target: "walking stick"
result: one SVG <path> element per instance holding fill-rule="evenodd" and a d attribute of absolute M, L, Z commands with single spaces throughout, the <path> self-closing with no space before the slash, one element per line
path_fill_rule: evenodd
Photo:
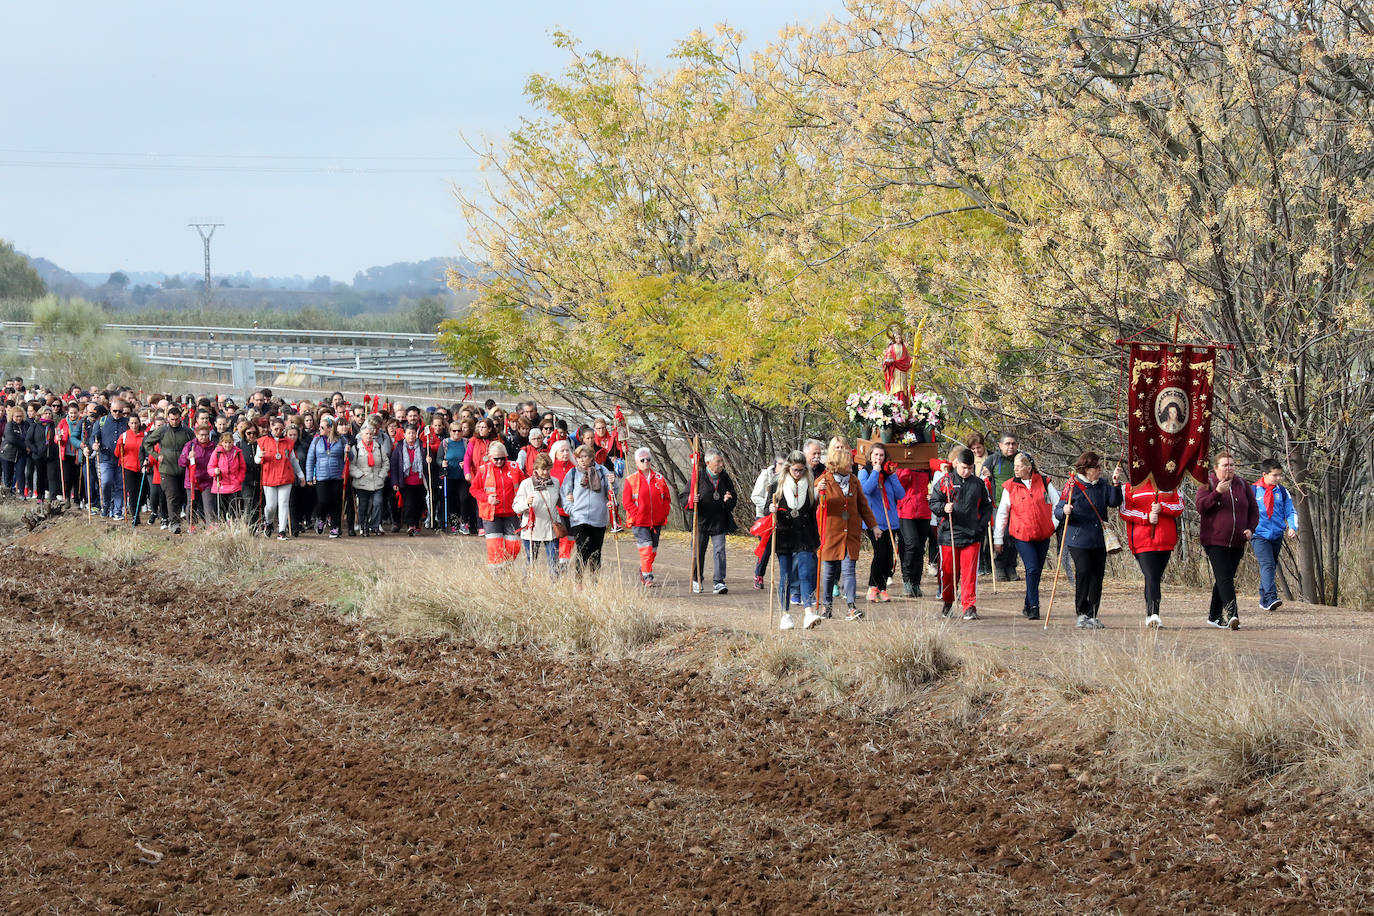
<path fill-rule="evenodd" d="M 691 468 L 692 477 L 689 487 L 689 501 L 692 511 L 692 540 L 691 544 L 692 560 L 692 583 L 700 586 L 700 554 L 698 542 L 699 508 L 697 503 L 698 493 L 698 468 L 700 443 L 699 436 L 694 436 L 692 441 Z"/>
<path fill-rule="evenodd" d="M 778 595 L 777 523 L 778 517 L 778 505 L 777 497 L 781 492 L 781 479 L 775 493 L 775 497 L 772 504 L 772 516 L 773 526 L 770 536 L 770 550 L 771 554 L 772 584 L 770 597 L 768 602 L 769 612 L 769 630 L 772 626 L 774 602 Z M 786 612 L 786 607 L 779 607 L 779 614 Z"/>
<path fill-rule="evenodd" d="M 146 472 L 140 467 L 140 473 L 138 495 L 138 505 L 141 506 L 142 495 L 145 482 L 147 478 Z M 134 517 L 134 525 L 137 525 L 138 514 L 136 513 Z"/>
<path fill-rule="evenodd" d="M 65 447 L 59 447 L 59 478 L 61 490 L 60 493 L 60 499 L 65 503 L 67 496 L 65 488 Z"/>
<path fill-rule="evenodd" d="M 617 576 L 623 586 L 623 570 L 620 546 L 623 528 L 620 524 L 619 518 L 613 495 L 608 501 L 612 526 L 617 529 L 613 537 L 616 551 L 617 569 Z"/>
<path fill-rule="evenodd" d="M 190 458 L 188 471 L 189 475 L 189 489 L 190 497 L 187 511 L 188 515 L 188 523 L 189 533 L 194 534 L 195 530 L 194 519 L 196 502 L 195 479 L 195 462 L 194 445 L 192 445 L 189 455 Z"/>
<path fill-rule="evenodd" d="M 822 598 L 820 593 L 823 580 L 824 561 L 822 555 L 824 548 L 824 540 L 826 536 L 827 514 L 827 508 L 829 492 L 829 482 L 827 482 L 826 493 L 820 497 L 820 505 L 818 515 L 818 523 L 820 546 L 818 554 L 816 590 L 814 598 L 818 612 L 821 605 Z"/>
<path fill-rule="evenodd" d="M 1050 600 L 1046 612 L 1042 629 L 1047 630 L 1054 603 L 1057 586 L 1062 570 L 1062 559 L 1063 545 L 1067 535 L 1067 531 L 1061 531 L 1055 565 L 1055 575 L 1052 585 Z M 1065 529 L 1067 526 L 1067 515 L 1064 521 Z M 1066 484 L 1066 493 L 1068 489 Z"/>

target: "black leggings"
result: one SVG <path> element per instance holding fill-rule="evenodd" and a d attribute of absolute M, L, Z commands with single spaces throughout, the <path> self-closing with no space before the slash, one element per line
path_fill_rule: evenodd
<path fill-rule="evenodd" d="M 1247 551 L 1243 544 L 1237 547 L 1230 547 L 1205 545 L 1204 548 L 1213 572 L 1214 580 L 1209 611 L 1209 619 L 1214 621 L 1222 620 L 1227 609 L 1237 612 L 1236 604 L 1235 577 L 1238 568 Z"/>
<path fill-rule="evenodd" d="M 404 522 L 408 528 L 419 528 L 425 507 L 426 491 L 423 484 L 403 484 L 402 489 L 402 507 L 404 515 Z"/>
<path fill-rule="evenodd" d="M 316 484 L 317 516 L 319 520 L 326 523 L 326 527 L 338 530 L 341 526 L 341 503 L 343 488 L 343 483 L 341 479 L 319 479 Z"/>
<path fill-rule="evenodd" d="M 1075 569 L 1075 601 L 1077 614 L 1093 618 L 1097 617 L 1100 603 L 1106 564 L 1106 551 L 1104 547 L 1084 548 L 1069 547 Z"/>
<path fill-rule="evenodd" d="M 922 577 L 926 542 L 930 539 L 931 528 L 928 519 L 912 519 L 902 518 L 900 522 L 900 558 L 903 582 L 915 587 L 919 585 Z"/>
<path fill-rule="evenodd" d="M 1144 577 L 1144 597 L 1147 615 L 1157 613 L 1161 600 L 1161 581 L 1171 556 L 1171 551 L 1149 551 L 1136 554 L 1136 559 Z"/>
<path fill-rule="evenodd" d="M 126 468 L 121 468 L 125 493 L 125 508 L 126 514 L 138 515 L 141 511 L 143 503 L 150 497 L 149 488 L 145 474 L 140 471 L 132 471 Z"/>
<path fill-rule="evenodd" d="M 874 530 L 875 539 L 872 541 L 874 550 L 868 583 L 870 588 L 877 588 L 885 591 L 887 587 L 887 581 L 893 575 L 894 566 L 893 540 L 895 535 L 886 531 Z"/>
<path fill-rule="evenodd" d="M 606 528 L 587 524 L 574 525 L 571 530 L 576 548 L 575 568 L 579 576 L 584 570 L 595 571 L 601 567 L 602 551 Z"/>

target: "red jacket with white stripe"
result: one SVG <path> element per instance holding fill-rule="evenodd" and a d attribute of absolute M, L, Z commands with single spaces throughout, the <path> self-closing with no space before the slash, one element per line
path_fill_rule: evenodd
<path fill-rule="evenodd" d="M 1177 519 L 1183 514 L 1184 504 L 1177 490 L 1157 491 L 1151 482 L 1137 488 L 1127 485 L 1123 487 L 1124 501 L 1119 514 L 1127 524 L 1127 543 L 1132 553 L 1163 551 L 1172 551 L 1178 542 Z M 1159 504 L 1159 521 L 1152 525 L 1149 520 L 1151 509 L 1157 500 Z"/>
<path fill-rule="evenodd" d="M 659 527 L 666 523 L 672 507 L 671 492 L 665 477 L 655 471 L 644 472 L 635 471 L 624 479 L 622 500 L 630 525 L 634 527 Z"/>

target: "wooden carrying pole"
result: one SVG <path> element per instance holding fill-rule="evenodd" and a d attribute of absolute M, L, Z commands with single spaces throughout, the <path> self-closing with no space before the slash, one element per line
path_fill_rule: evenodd
<path fill-rule="evenodd" d="M 692 559 L 692 583 L 700 587 L 700 552 L 698 548 L 699 514 L 699 506 L 697 501 L 700 495 L 698 491 L 698 481 L 700 457 L 700 436 L 694 436 L 692 440 L 692 465 L 691 469 L 692 477 L 689 483 L 689 497 L 692 501 L 691 505 L 692 515 L 692 538 L 690 547 Z"/>

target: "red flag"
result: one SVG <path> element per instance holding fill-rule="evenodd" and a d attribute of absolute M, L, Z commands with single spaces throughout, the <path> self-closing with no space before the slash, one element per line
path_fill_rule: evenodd
<path fill-rule="evenodd" d="M 750 534 L 758 537 L 759 541 L 754 550 L 756 558 L 762 559 L 767 538 L 772 535 L 775 525 L 774 514 L 770 513 L 769 515 L 756 520 L 754 524 L 750 529 Z"/>
<path fill-rule="evenodd" d="M 1216 354 L 1212 347 L 1131 343 L 1128 373 L 1128 446 L 1129 482 L 1136 487 L 1151 481 L 1157 490 L 1175 490 L 1186 474 L 1203 483 L 1207 479 Z"/>
<path fill-rule="evenodd" d="M 467 401 L 471 399 L 473 394 L 473 386 L 470 382 L 465 384 L 463 400 Z"/>

